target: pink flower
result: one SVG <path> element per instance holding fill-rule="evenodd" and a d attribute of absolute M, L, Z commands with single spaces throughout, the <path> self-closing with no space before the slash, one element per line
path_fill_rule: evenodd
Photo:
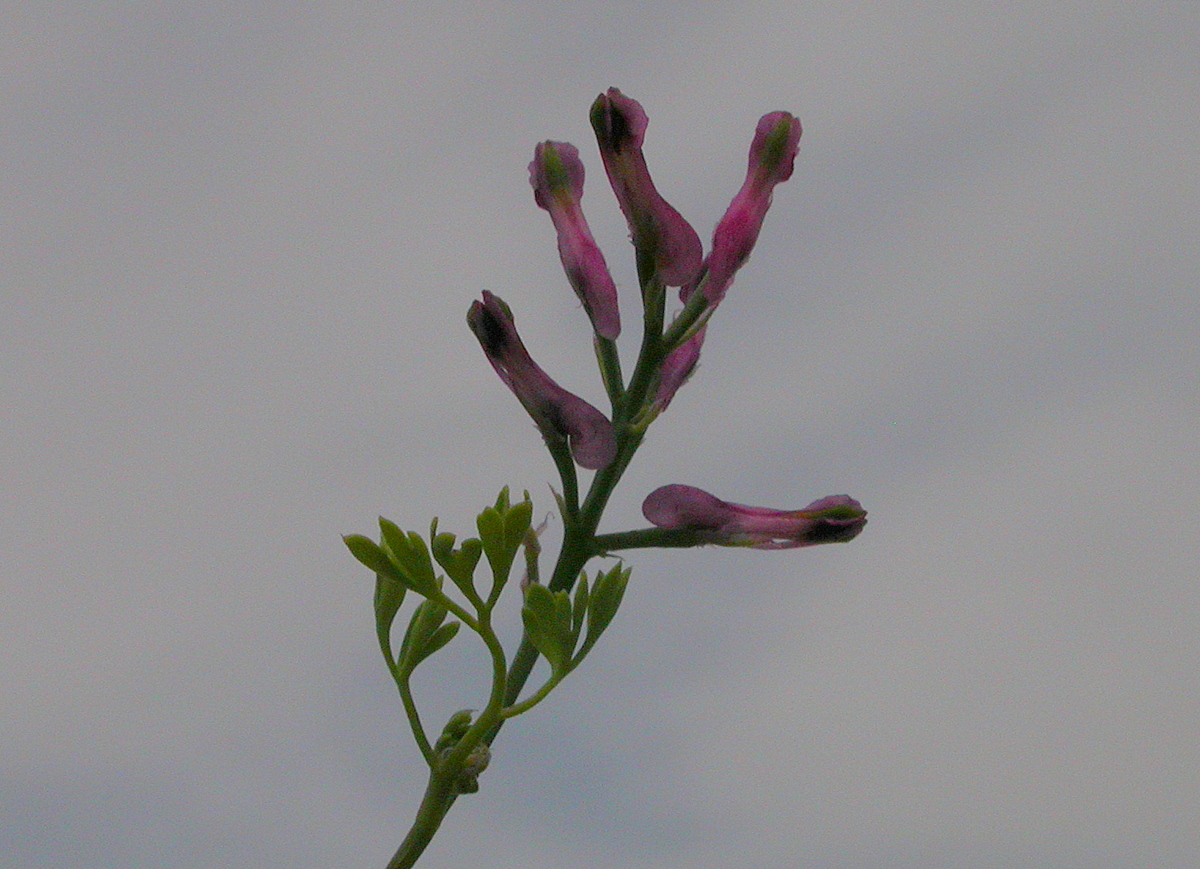
<path fill-rule="evenodd" d="M 616 88 L 611 88 L 593 102 L 590 116 L 607 174 L 630 229 L 633 242 L 639 254 L 651 257 L 660 278 L 667 286 L 683 286 L 696 276 L 702 261 L 702 245 L 696 232 L 679 213 L 662 198 L 652 182 L 642 151 L 642 145 L 648 120 L 640 104 L 624 95 Z"/>
<path fill-rule="evenodd" d="M 576 149 L 572 144 L 547 141 L 537 145 L 534 160 L 528 165 L 536 203 L 549 213 L 557 233 L 560 257 L 569 280 L 590 318 L 597 335 L 614 341 L 620 333 L 619 307 L 616 288 L 603 256 L 590 231 L 580 205 L 584 180 L 584 168 Z"/>
<path fill-rule="evenodd" d="M 736 272 L 750 255 L 770 205 L 774 186 L 791 176 L 801 133 L 800 122 L 787 112 L 772 112 L 760 119 L 751 147 L 746 180 L 715 230 L 712 249 L 696 279 L 681 288 L 680 297 L 686 303 L 698 286 L 702 284 L 709 306 L 715 306 L 721 301 Z M 704 329 L 671 352 L 666 359 L 655 402 L 656 412 L 665 410 L 677 390 L 688 378 L 697 365 L 704 338 Z"/>
<path fill-rule="evenodd" d="M 846 495 L 827 496 L 800 510 L 784 511 L 728 503 L 695 487 L 676 484 L 660 487 L 644 500 L 643 514 L 656 527 L 673 530 L 688 530 L 706 533 L 712 543 L 731 546 L 746 546 L 762 549 L 785 549 L 825 543 L 849 541 L 858 535 L 866 524 L 866 512 L 857 501 Z"/>
<path fill-rule="evenodd" d="M 748 173 L 743 185 L 714 231 L 712 248 L 705 263 L 704 280 L 705 293 L 711 305 L 718 304 L 731 284 L 736 272 L 748 258 L 755 244 L 771 202 L 774 186 L 791 177 L 801 135 L 800 121 L 787 112 L 772 112 L 760 118 L 750 150 Z M 681 296 L 685 302 L 695 289 L 695 284 L 681 289 Z"/>
<path fill-rule="evenodd" d="M 706 329 L 702 327 L 698 332 L 669 353 L 664 360 L 660 372 L 660 377 L 653 406 L 653 410 L 656 415 L 665 411 L 677 391 L 691 376 L 697 367 L 705 335 Z"/>
<path fill-rule="evenodd" d="M 520 339 L 510 310 L 503 300 L 484 290 L 482 301 L 474 302 L 468 312 L 468 324 L 478 339 L 490 363 L 528 412 L 546 440 L 552 443 L 566 441 L 575 460 L 581 467 L 597 470 L 608 466 L 616 456 L 616 439 L 612 424 L 601 412 L 585 401 L 561 388 L 533 361 Z"/>

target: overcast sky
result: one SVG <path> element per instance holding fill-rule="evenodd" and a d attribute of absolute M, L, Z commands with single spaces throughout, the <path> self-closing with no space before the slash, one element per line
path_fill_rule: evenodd
<path fill-rule="evenodd" d="M 460 799 L 421 865 L 579 869 L 1180 867 L 1200 853 L 1200 461 L 1197 457 L 1200 282 L 1200 7 L 1190 2 L 829 3 L 801 2 L 26 3 L 0 9 L 0 283 L 0 866 L 143 869 L 382 867 L 411 823 L 426 777 L 373 639 L 370 575 L 343 549 L 340 534 L 373 531 L 377 514 L 422 531 L 433 517 L 463 534 L 502 485 L 529 491 L 544 516 L 555 471 L 527 417 L 487 364 L 463 317 L 484 288 L 510 303 L 529 351 L 559 382 L 604 407 L 585 318 L 561 271 L 549 218 L 534 205 L 526 168 L 540 139 L 574 141 L 588 169 L 583 204 L 623 294 L 625 358 L 635 352 L 637 299 L 630 245 L 586 120 L 591 100 L 611 85 L 641 101 L 650 117 L 646 153 L 660 190 L 707 237 L 739 185 L 757 118 L 785 108 L 805 125 L 794 178 L 779 188 L 758 248 L 713 320 L 699 371 L 656 425 L 613 501 L 603 531 L 642 527 L 641 498 L 665 482 L 696 484 L 732 501 L 795 509 L 822 495 L 849 492 L 870 511 L 870 525 L 852 544 L 778 553 L 711 549 L 629 553 L 633 575 L 623 608 L 601 645 L 548 702 L 503 731 L 478 795 Z M 417 679 L 429 722 L 481 701 L 483 661 L 465 634 Z M 516 596 L 504 620 L 515 644 Z"/>

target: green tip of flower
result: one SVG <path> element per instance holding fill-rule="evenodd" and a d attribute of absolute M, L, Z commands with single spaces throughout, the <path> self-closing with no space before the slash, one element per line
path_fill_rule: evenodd
<path fill-rule="evenodd" d="M 843 521 L 859 519 L 866 515 L 866 511 L 857 506 L 845 505 L 840 505 L 812 511 L 803 511 L 812 518 Z"/>
<path fill-rule="evenodd" d="M 570 176 L 564 163 L 556 148 L 548 142 L 541 151 L 542 167 L 547 188 L 552 191 L 558 191 L 570 188 Z"/>
<path fill-rule="evenodd" d="M 772 169 L 778 166 L 792 155 L 791 137 L 794 119 L 790 114 L 782 113 L 781 117 L 767 136 L 763 144 L 763 149 L 761 159 L 763 165 Z"/>

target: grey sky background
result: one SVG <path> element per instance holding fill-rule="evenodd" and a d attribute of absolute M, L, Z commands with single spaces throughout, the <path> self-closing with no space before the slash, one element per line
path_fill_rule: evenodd
<path fill-rule="evenodd" d="M 463 316 L 485 287 L 509 301 L 530 352 L 558 381 L 603 407 L 585 319 L 560 270 L 549 218 L 534 205 L 525 170 L 539 139 L 574 141 L 589 170 L 583 205 L 623 292 L 627 356 L 638 332 L 632 254 L 586 120 L 591 99 L 612 85 L 641 101 L 651 118 L 646 150 L 658 187 L 706 239 L 740 183 L 756 119 L 774 108 L 796 112 L 805 128 L 794 179 L 779 188 L 758 248 L 713 321 L 699 372 L 657 424 L 614 500 L 604 530 L 641 527 L 640 500 L 664 482 L 693 483 L 732 501 L 788 508 L 846 491 L 870 509 L 870 525 L 853 544 L 779 553 L 717 550 L 630 554 L 634 576 L 621 614 L 588 662 L 546 704 L 504 731 L 479 795 L 461 799 L 421 865 L 675 869 L 719 867 L 1180 867 L 1200 852 L 1200 590 L 1197 584 L 1200 210 L 1200 7 L 1190 3 L 754 3 L 10 3 L 0 11 L 1 307 L 0 865 L 15 867 L 382 867 L 410 823 L 425 777 L 373 639 L 370 576 L 344 551 L 339 534 L 371 531 L 380 513 L 408 528 L 471 531 L 474 515 L 507 483 L 549 512 L 553 468 L 529 420 L 485 362 Z M 481 697 L 483 661 L 464 635 L 418 681 L 430 726 Z"/>

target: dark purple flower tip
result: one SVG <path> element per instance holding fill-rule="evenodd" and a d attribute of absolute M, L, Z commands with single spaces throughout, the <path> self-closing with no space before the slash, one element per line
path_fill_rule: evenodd
<path fill-rule="evenodd" d="M 572 144 L 547 141 L 536 146 L 534 159 L 528 166 L 536 203 L 549 213 L 557 233 L 558 249 L 568 279 L 587 312 L 597 334 L 606 339 L 615 340 L 621 331 L 617 290 L 604 258 L 590 231 L 580 204 L 584 180 L 584 168 L 576 149 Z"/>
<path fill-rule="evenodd" d="M 643 251 L 653 256 L 660 279 L 668 286 L 683 286 L 694 278 L 700 267 L 703 255 L 701 242 L 693 227 L 656 191 L 641 148 L 648 122 L 641 105 L 615 88 L 611 88 L 596 98 L 591 109 L 590 117 L 608 177 L 630 228 L 632 240 L 638 251 Z"/>
<path fill-rule="evenodd" d="M 640 103 L 626 96 L 618 88 L 612 87 L 595 99 L 590 111 L 590 120 L 602 152 L 619 156 L 632 152 L 640 152 L 648 124 L 648 117 Z"/>
<path fill-rule="evenodd" d="M 643 512 L 648 521 L 658 527 L 670 530 L 687 530 L 705 533 L 711 543 L 730 546 L 746 546 L 762 549 L 783 549 L 835 542 L 846 542 L 857 536 L 866 524 L 866 512 L 856 500 L 847 495 L 826 496 L 800 510 L 786 511 L 755 507 L 726 502 L 698 488 L 673 483 L 655 490 L 644 501 Z"/>
<path fill-rule="evenodd" d="M 520 339 L 510 309 L 501 299 L 485 290 L 481 301 L 473 302 L 468 312 L 467 321 L 493 367 L 530 415 L 547 442 L 567 442 L 576 463 L 587 469 L 598 470 L 610 464 L 616 456 L 616 436 L 611 422 L 595 407 L 559 386 L 533 361 Z"/>

